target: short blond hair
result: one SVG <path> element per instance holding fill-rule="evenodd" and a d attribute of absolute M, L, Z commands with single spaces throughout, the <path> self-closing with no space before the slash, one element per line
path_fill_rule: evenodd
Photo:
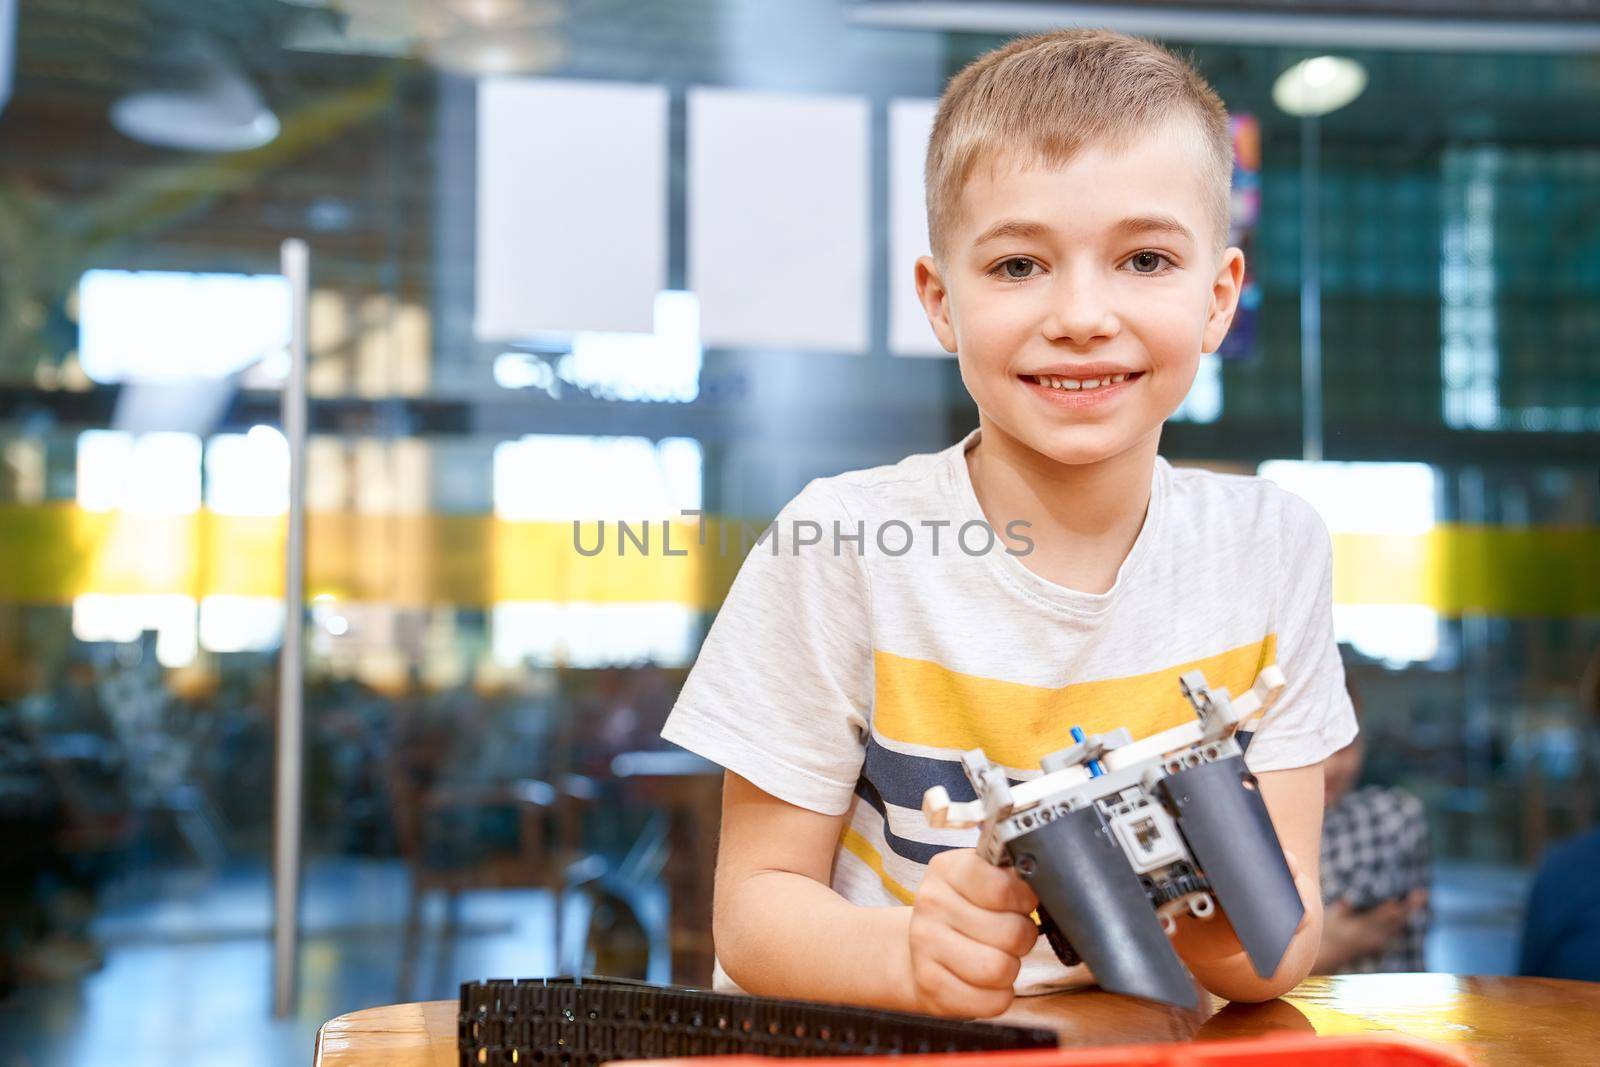
<path fill-rule="evenodd" d="M 1086 144 L 1120 147 L 1185 113 L 1193 122 L 1217 253 L 1228 238 L 1233 149 L 1228 113 L 1218 95 L 1187 60 L 1150 41 L 1105 30 L 1065 30 L 1017 39 L 972 61 L 951 80 L 940 100 L 926 157 L 925 188 L 932 251 L 943 261 L 946 241 L 958 215 L 961 193 L 979 162 L 995 164 L 1007 157 L 1052 167 L 1063 166 Z"/>

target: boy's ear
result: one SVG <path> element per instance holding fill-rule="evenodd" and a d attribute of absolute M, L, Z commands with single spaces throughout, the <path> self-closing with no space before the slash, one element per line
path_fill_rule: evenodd
<path fill-rule="evenodd" d="M 1236 247 L 1224 249 L 1211 291 L 1202 347 L 1204 353 L 1214 353 L 1221 345 L 1231 325 L 1241 293 L 1245 266 L 1243 251 Z"/>
<path fill-rule="evenodd" d="M 951 321 L 949 294 L 936 262 L 931 256 L 924 255 L 917 260 L 915 267 L 915 283 L 919 299 L 940 344 L 948 352 L 953 354 L 957 352 L 956 335 Z"/>

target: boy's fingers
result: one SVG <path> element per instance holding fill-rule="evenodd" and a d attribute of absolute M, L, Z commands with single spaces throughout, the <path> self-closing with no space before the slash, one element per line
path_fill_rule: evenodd
<path fill-rule="evenodd" d="M 1013 911 L 994 911 L 978 907 L 964 899 L 956 899 L 947 903 L 943 911 L 946 922 L 958 932 L 976 942 L 997 948 L 1014 956 L 1020 957 L 1030 951 L 1037 939 L 1039 931 L 1029 916 Z"/>
<path fill-rule="evenodd" d="M 1020 968 L 1020 960 L 1017 956 L 970 938 L 952 927 L 944 926 L 936 933 L 934 958 L 964 983 L 978 989 L 1011 991 Z"/>
<path fill-rule="evenodd" d="M 938 960 L 928 960 L 923 982 L 932 996 L 933 1007 L 942 1014 L 967 1018 L 988 1018 L 1002 1013 L 1011 1005 L 1014 995 L 1011 989 L 981 989 L 963 980 L 947 966 Z"/>
<path fill-rule="evenodd" d="M 1037 906 L 1037 899 L 1034 893 L 1013 869 L 996 867 L 984 861 L 974 853 L 968 853 L 952 865 L 950 883 L 963 898 L 980 908 L 992 911 L 1007 911 L 1027 914 Z"/>

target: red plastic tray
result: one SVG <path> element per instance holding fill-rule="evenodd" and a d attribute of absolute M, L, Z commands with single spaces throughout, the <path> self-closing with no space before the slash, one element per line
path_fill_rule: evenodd
<path fill-rule="evenodd" d="M 1045 1050 L 809 1059 L 801 1061 L 809 1067 L 862 1067 L 866 1063 L 891 1062 L 898 1067 L 1234 1067 L 1290 1067 L 1471 1067 L 1473 1061 L 1457 1051 L 1400 1036 L 1358 1035 L 1331 1037 L 1297 1034 L 1243 1039 Z M 716 1058 L 716 1067 L 770 1067 L 772 1061 L 764 1057 L 741 1055 Z M 634 1065 L 685 1067 L 692 1064 L 704 1067 L 704 1059 L 684 1058 L 630 1061 Z"/>

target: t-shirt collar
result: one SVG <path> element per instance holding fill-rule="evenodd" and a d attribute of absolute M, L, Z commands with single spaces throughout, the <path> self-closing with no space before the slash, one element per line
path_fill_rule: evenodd
<path fill-rule="evenodd" d="M 994 550 L 983 557 L 1007 582 L 1025 595 L 1040 599 L 1074 614 L 1097 614 L 1108 610 L 1137 571 L 1157 536 L 1169 483 L 1170 465 L 1158 455 L 1152 474 L 1151 494 L 1146 516 L 1134 543 L 1120 567 L 1112 587 L 1104 594 L 1095 594 L 1062 586 L 1035 573 L 1017 557 L 1005 551 L 1004 529 L 995 530 L 1000 537 Z M 975 428 L 958 443 L 945 450 L 946 486 L 952 497 L 952 504 L 963 521 L 987 521 L 975 493 L 965 454 L 979 442 L 982 428 Z"/>

